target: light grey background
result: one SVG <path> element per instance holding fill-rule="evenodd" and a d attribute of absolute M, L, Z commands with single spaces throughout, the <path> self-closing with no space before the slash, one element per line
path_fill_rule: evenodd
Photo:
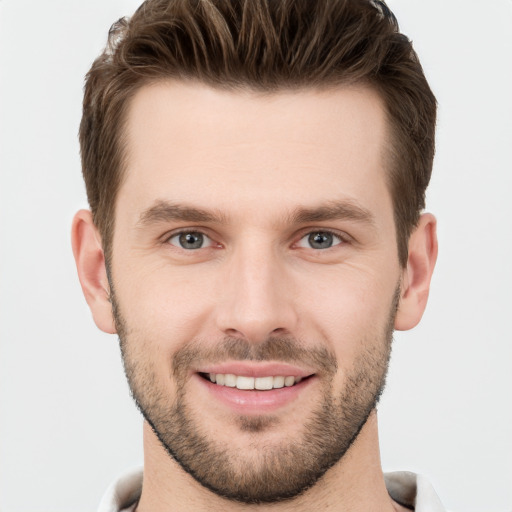
<path fill-rule="evenodd" d="M 5 512 L 93 512 L 106 486 L 117 473 L 142 461 L 140 418 L 127 393 L 115 337 L 102 334 L 94 326 L 76 278 L 70 246 L 70 224 L 74 211 L 87 205 L 81 177 L 76 133 L 80 117 L 83 76 L 103 45 L 111 22 L 132 12 L 138 2 L 131 0 L 0 0 L 0 472 L 0 511 Z M 409 469 L 428 475 L 445 504 L 454 512 L 511 511 L 512 507 L 512 227 L 512 99 L 512 4 L 510 0 L 473 1 L 451 0 L 389 0 L 404 32 L 412 38 L 440 104 L 438 148 L 427 207 L 439 218 L 440 255 L 427 312 L 418 329 L 397 335 L 388 387 L 379 409 L 383 465 L 386 470 Z"/>

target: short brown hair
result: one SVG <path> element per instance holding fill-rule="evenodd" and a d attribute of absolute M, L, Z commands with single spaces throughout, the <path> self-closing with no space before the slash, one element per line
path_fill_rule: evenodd
<path fill-rule="evenodd" d="M 389 186 L 393 201 L 400 264 L 406 265 L 408 240 L 425 204 L 425 191 L 431 176 L 435 141 L 436 100 L 425 78 L 421 65 L 409 39 L 400 33 L 396 19 L 383 2 L 372 0 L 146 0 L 131 18 L 123 18 L 112 26 L 106 49 L 95 61 L 86 78 L 82 120 L 79 132 L 83 173 L 93 218 L 101 234 L 108 264 L 111 252 L 116 196 L 122 180 L 124 164 L 124 124 L 130 99 L 143 85 L 164 79 L 195 80 L 216 88 L 238 89 L 242 88 L 270 92 L 289 89 L 323 88 L 347 84 L 364 84 L 374 88 L 380 95 L 386 107 L 390 129 L 389 148 Z"/>

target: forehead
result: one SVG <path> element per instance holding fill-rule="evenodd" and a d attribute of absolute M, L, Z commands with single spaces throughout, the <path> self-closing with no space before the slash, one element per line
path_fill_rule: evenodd
<path fill-rule="evenodd" d="M 327 90 L 305 90 L 263 94 L 250 91 L 224 91 L 193 83 L 162 82 L 141 88 L 133 98 L 128 111 L 126 130 L 127 151 L 125 179 L 119 197 L 128 196 L 131 207 L 141 212 L 156 200 L 169 200 L 189 204 L 201 203 L 202 208 L 232 208 L 238 212 L 277 205 L 290 209 L 298 205 L 313 206 L 326 201 L 344 199 L 371 204 L 376 201 L 391 204 L 386 182 L 385 153 L 387 130 L 384 106 L 377 93 L 366 87 L 340 87 Z"/>

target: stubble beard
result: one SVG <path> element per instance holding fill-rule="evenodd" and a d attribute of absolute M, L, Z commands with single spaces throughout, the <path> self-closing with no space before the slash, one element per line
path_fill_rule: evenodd
<path fill-rule="evenodd" d="M 248 504 L 271 503 L 291 499 L 303 493 L 312 486 L 333 466 L 341 460 L 356 438 L 377 404 L 384 388 L 391 351 L 393 328 L 398 303 L 399 291 L 397 287 L 387 323 L 380 336 L 372 340 L 361 340 L 361 351 L 354 361 L 351 369 L 346 370 L 343 389 L 336 397 L 333 388 L 333 380 L 338 368 L 335 356 L 324 347 L 307 348 L 297 340 L 289 337 L 271 338 L 262 344 L 256 345 L 239 338 L 226 338 L 214 349 L 205 349 L 200 342 L 190 342 L 173 355 L 172 369 L 177 391 L 175 399 L 171 402 L 151 363 L 143 358 L 145 339 L 135 339 L 121 313 L 113 291 L 111 298 L 125 371 L 132 395 L 138 408 L 169 455 L 199 483 L 221 497 Z M 278 432 L 280 420 L 278 416 L 237 416 L 234 422 L 244 435 L 252 434 L 248 450 L 252 455 L 248 457 L 246 452 L 215 439 L 201 413 L 188 402 L 186 393 L 189 370 L 199 361 L 217 362 L 228 359 L 264 361 L 277 360 L 290 363 L 306 363 L 320 370 L 321 399 L 304 424 L 300 438 L 282 439 L 279 443 L 265 442 L 261 436 L 273 429 Z"/>

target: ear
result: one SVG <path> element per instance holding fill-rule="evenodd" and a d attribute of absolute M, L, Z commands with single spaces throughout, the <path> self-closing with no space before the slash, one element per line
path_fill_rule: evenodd
<path fill-rule="evenodd" d="M 104 254 L 99 233 L 93 222 L 91 212 L 87 210 L 81 210 L 74 216 L 72 227 L 72 246 L 79 278 L 84 295 L 92 313 L 96 325 L 104 332 L 112 334 L 116 333 L 111 304 L 109 297 L 109 285 L 107 277 Z"/>
<path fill-rule="evenodd" d="M 436 218 L 431 214 L 423 214 L 420 218 L 418 225 L 410 237 L 408 247 L 408 259 L 406 268 L 403 270 L 401 286 L 401 295 L 395 322 L 395 330 L 407 330 L 416 326 L 420 321 L 426 307 L 429 293 L 430 283 L 437 257 L 438 247 L 436 229 Z"/>

